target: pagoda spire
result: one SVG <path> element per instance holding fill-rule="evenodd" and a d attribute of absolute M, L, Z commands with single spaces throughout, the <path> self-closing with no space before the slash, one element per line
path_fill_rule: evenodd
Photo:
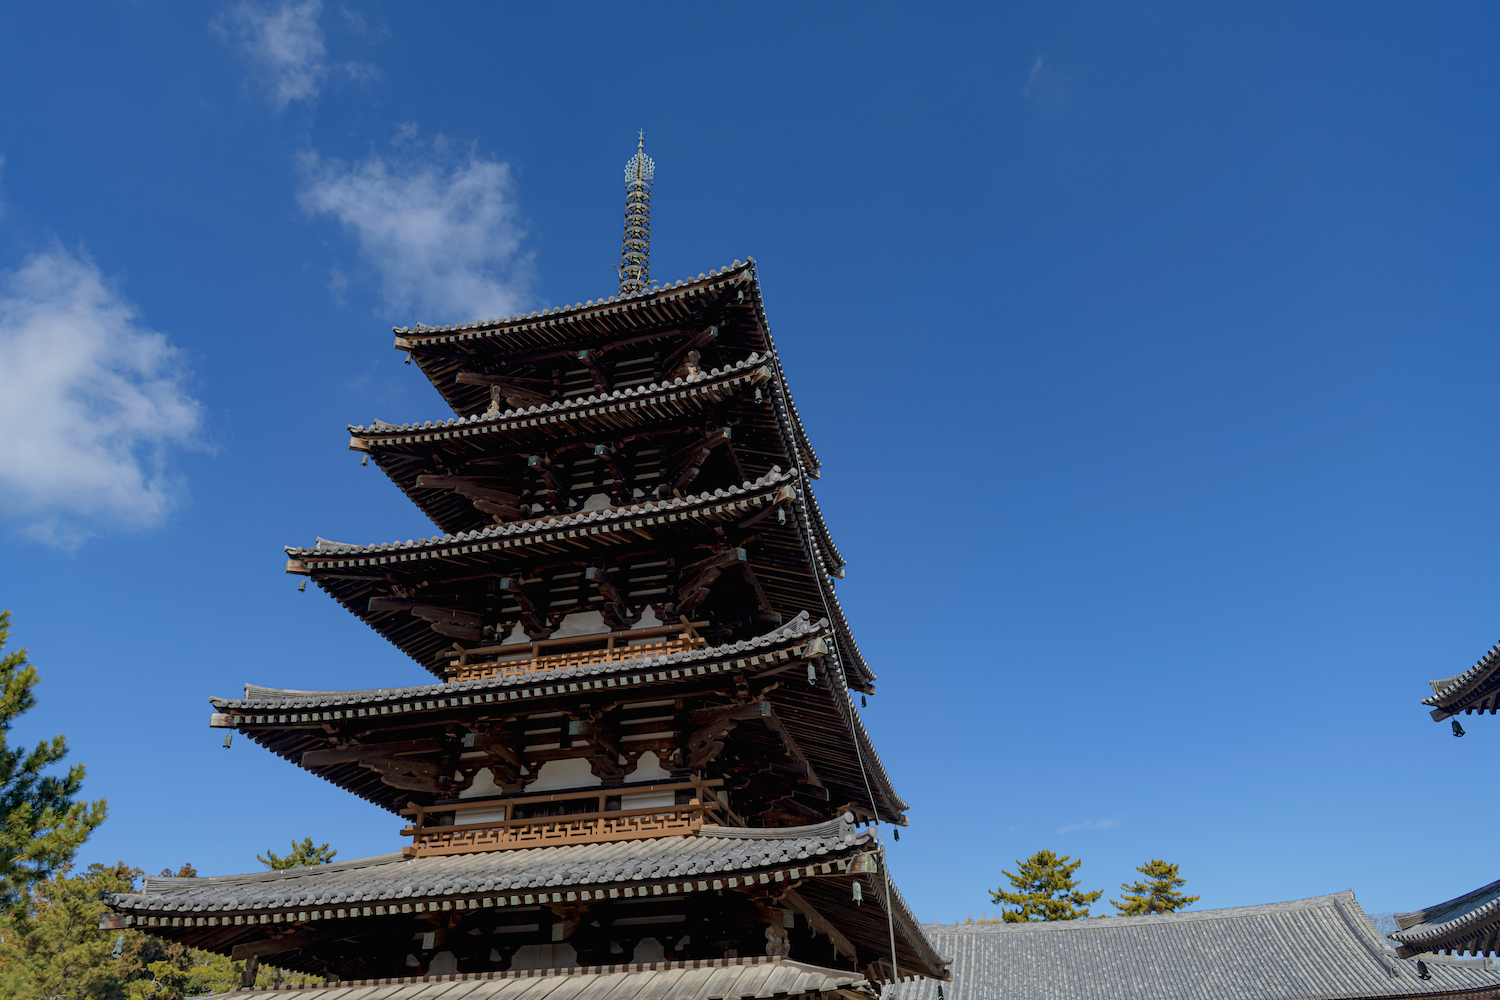
<path fill-rule="evenodd" d="M 650 200 L 651 184 L 654 174 L 654 161 L 644 153 L 644 130 L 639 134 L 637 153 L 626 163 L 627 205 L 621 260 L 618 269 L 620 278 L 619 295 L 626 296 L 644 293 L 649 287 Z"/>

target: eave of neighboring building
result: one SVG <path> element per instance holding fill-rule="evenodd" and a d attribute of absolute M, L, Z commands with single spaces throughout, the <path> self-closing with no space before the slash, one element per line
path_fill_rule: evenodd
<path fill-rule="evenodd" d="M 1394 914 L 1399 929 L 1391 936 L 1402 943 L 1401 952 L 1405 955 L 1439 951 L 1463 954 L 1500 954 L 1500 881 L 1496 881 L 1453 899 L 1414 912 Z"/>
<path fill-rule="evenodd" d="M 1470 669 L 1456 676 L 1428 681 L 1434 694 L 1423 700 L 1422 704 L 1434 707 L 1430 715 L 1439 721 L 1460 713 L 1489 712 L 1493 715 L 1500 707 L 1500 644 L 1490 650 Z"/>

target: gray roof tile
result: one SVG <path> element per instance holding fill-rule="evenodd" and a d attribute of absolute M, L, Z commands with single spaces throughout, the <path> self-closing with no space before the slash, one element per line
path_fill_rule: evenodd
<path fill-rule="evenodd" d="M 311 867 L 228 876 L 183 878 L 147 877 L 140 892 L 110 894 L 106 901 L 119 910 L 155 914 L 263 911 L 456 896 L 533 892 L 560 887 L 579 888 L 636 882 L 724 876 L 815 861 L 821 863 L 873 844 L 874 833 L 841 819 L 806 827 L 749 829 L 705 827 L 699 835 L 597 844 L 587 844 L 414 858 L 393 854 Z"/>
<path fill-rule="evenodd" d="M 455 534 L 446 534 L 402 542 L 398 541 L 364 545 L 340 543 L 321 538 L 311 547 L 288 546 L 284 549 L 288 555 L 324 558 L 391 552 L 411 552 L 530 534 L 552 532 L 581 526 L 606 524 L 640 517 L 691 511 L 696 508 L 724 500 L 745 498 L 799 481 L 801 477 L 796 469 L 786 472 L 773 466 L 772 470 L 754 481 L 685 497 L 656 500 L 563 515 L 545 515 Z"/>
<path fill-rule="evenodd" d="M 358 980 L 333 986 L 320 985 L 276 990 L 274 996 L 297 1000 L 634 1000 L 645 995 L 657 1000 L 735 1000 L 792 996 L 848 990 L 853 995 L 872 993 L 861 973 L 824 968 L 780 958 L 757 958 L 533 971 L 434 976 L 399 980 Z M 266 989 L 236 989 L 218 997 L 247 999 L 267 997 Z"/>

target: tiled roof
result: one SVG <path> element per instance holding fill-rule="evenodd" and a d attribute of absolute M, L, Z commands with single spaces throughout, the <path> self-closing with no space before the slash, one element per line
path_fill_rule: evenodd
<path fill-rule="evenodd" d="M 1423 700 L 1422 704 L 1436 707 L 1432 714 L 1434 719 L 1441 720 L 1461 712 L 1489 711 L 1493 713 L 1500 709 L 1500 644 L 1490 650 L 1470 669 L 1456 676 L 1428 681 L 1434 694 Z"/>
<path fill-rule="evenodd" d="M 637 519 L 667 515 L 690 516 L 702 508 L 725 507 L 725 501 L 764 501 L 778 487 L 800 481 L 797 470 L 785 472 L 773 466 L 772 471 L 752 482 L 685 497 L 656 500 L 563 515 L 547 515 L 495 525 L 470 531 L 411 540 L 362 545 L 341 543 L 319 538 L 313 547 L 288 546 L 284 549 L 289 556 L 322 559 L 344 556 L 354 557 L 394 553 L 428 552 L 442 557 L 453 553 L 440 551 L 447 547 L 561 531 L 607 525 L 629 528 Z"/>
<path fill-rule="evenodd" d="M 511 352 L 552 348 L 590 338 L 621 334 L 647 327 L 666 328 L 692 320 L 706 304 L 736 288 L 745 293 L 763 347 L 774 354 L 774 344 L 755 272 L 754 258 L 664 285 L 642 295 L 608 298 L 507 317 L 439 327 L 395 327 L 397 348 L 410 351 L 438 390 L 454 404 L 457 387 L 450 384 L 453 366 L 443 360 L 431 360 L 420 355 L 423 348 L 495 349 Z M 816 470 L 819 465 L 788 392 L 785 401 L 793 435 L 805 469 Z"/>
<path fill-rule="evenodd" d="M 924 926 L 927 938 L 952 961 L 953 981 L 944 988 L 945 1000 L 1075 1000 L 1082 996 L 1117 1000 L 1294 1000 L 1500 993 L 1500 972 L 1428 960 L 1429 979 L 1421 979 L 1416 961 L 1399 959 L 1366 917 L 1350 891 L 1283 903 L 1163 915 L 1040 923 Z M 899 1000 L 937 1000 L 937 983 L 919 980 L 899 986 Z"/>
<path fill-rule="evenodd" d="M 1494 954 L 1500 951 L 1500 880 L 1448 901 L 1413 912 L 1395 914 L 1399 930 L 1392 935 L 1405 946 L 1403 950 L 1412 953 L 1440 950 L 1459 953 Z"/>
<path fill-rule="evenodd" d="M 487 692 L 565 683 L 579 679 L 666 669 L 713 661 L 729 661 L 796 642 L 807 636 L 829 632 L 827 619 L 812 624 L 805 612 L 775 630 L 753 638 L 719 646 L 710 646 L 679 652 L 523 674 L 396 688 L 336 691 L 313 691 L 281 689 L 246 684 L 244 698 L 234 699 L 214 697 L 209 700 L 217 709 L 250 711 L 297 710 L 455 698 Z"/>
<path fill-rule="evenodd" d="M 359 980 L 327 986 L 240 988 L 218 996 L 228 1000 L 286 996 L 288 1000 L 507 1000 L 750 1000 L 843 992 L 846 997 L 873 996 L 873 991 L 860 973 L 823 968 L 780 958 L 750 957 L 737 959 L 512 972 L 443 975 L 406 979 Z"/>
<path fill-rule="evenodd" d="M 147 877 L 140 892 L 108 894 L 106 901 L 116 909 L 140 915 L 291 913 L 357 905 L 411 912 L 402 905 L 428 901 L 476 900 L 485 905 L 523 905 L 553 893 L 566 894 L 602 887 L 673 885 L 669 892 L 696 890 L 698 883 L 797 868 L 799 877 L 814 877 L 808 863 L 824 864 L 873 846 L 874 834 L 841 818 L 808 827 L 750 829 L 705 827 L 698 835 L 597 844 L 583 844 L 407 859 L 395 854 L 302 868 L 228 876 L 183 878 Z"/>

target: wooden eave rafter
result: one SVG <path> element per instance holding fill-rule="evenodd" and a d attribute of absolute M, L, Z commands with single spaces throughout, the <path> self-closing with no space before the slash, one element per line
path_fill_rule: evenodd
<path fill-rule="evenodd" d="M 683 502 L 615 508 L 591 519 L 547 517 L 513 524 L 475 537 L 447 537 L 400 548 L 351 547 L 348 552 L 289 548 L 288 572 L 309 576 L 322 588 L 425 667 L 440 674 L 437 655 L 452 642 L 406 612 L 369 612 L 369 598 L 391 596 L 396 588 L 417 587 L 414 598 L 436 605 L 426 595 L 464 581 L 482 581 L 520 569 L 534 575 L 541 566 L 575 566 L 578 572 L 600 560 L 641 559 L 650 554 L 734 544 L 749 546 L 748 566 L 759 594 L 786 620 L 805 610 L 825 608 L 838 629 L 837 640 L 851 686 L 860 691 L 872 692 L 874 678 L 862 661 L 825 570 L 820 587 L 801 535 L 805 512 L 788 480 L 722 497 L 696 497 Z M 793 510 L 782 525 L 775 516 L 752 526 L 745 540 L 735 539 L 735 526 L 780 505 Z M 549 593 L 546 606 L 554 613 L 565 613 L 567 594 Z M 665 593 L 658 600 L 674 599 Z"/>
<path fill-rule="evenodd" d="M 392 812 L 414 795 L 383 783 L 379 774 L 359 766 L 361 756 L 406 756 L 457 761 L 460 754 L 490 748 L 490 737 L 465 745 L 462 734 L 484 732 L 522 715 L 530 722 L 556 714 L 560 721 L 610 712 L 609 705 L 640 705 L 659 700 L 719 699 L 731 716 L 749 702 L 762 701 L 765 707 L 751 713 L 758 724 L 733 727 L 732 738 L 750 758 L 770 762 L 786 759 L 788 769 L 807 764 L 798 780 L 811 788 L 830 788 L 836 799 L 869 803 L 862 769 L 878 795 L 877 811 L 885 821 L 904 824 L 907 805 L 894 791 L 845 690 L 821 658 L 827 633 L 804 633 L 780 643 L 750 650 L 729 650 L 721 660 L 701 657 L 666 667 L 645 663 L 631 670 L 583 677 L 555 677 L 539 673 L 507 685 L 466 682 L 392 700 L 377 699 L 381 692 L 345 693 L 341 704 L 308 707 L 245 705 L 230 699 L 212 721 L 216 727 L 233 728 L 277 754 Z M 526 755 L 531 762 L 589 755 L 581 749 L 596 732 L 592 723 L 578 722 L 573 729 L 581 744 Z M 632 723 L 634 715 L 611 722 L 629 742 L 663 729 L 660 723 Z M 803 676 L 810 660 L 820 663 L 818 684 L 808 684 Z M 707 709 L 694 728 L 701 728 L 717 716 Z M 737 694 L 740 676 L 749 680 L 748 693 Z M 680 736 L 673 736 L 662 746 L 676 748 Z M 635 752 L 648 747 L 632 742 Z"/>
<path fill-rule="evenodd" d="M 1431 716 L 1434 720 L 1441 721 L 1458 714 L 1488 713 L 1493 714 L 1500 710 L 1500 645 L 1493 648 L 1473 667 L 1463 673 L 1442 681 L 1431 681 L 1432 686 L 1438 689 L 1433 696 L 1423 699 L 1423 705 L 1432 706 Z"/>
<path fill-rule="evenodd" d="M 742 479 L 762 476 L 774 465 L 791 466 L 768 403 L 754 405 L 749 393 L 773 378 L 769 365 L 759 365 L 700 382 L 664 387 L 658 392 L 542 413 L 510 412 L 497 419 L 441 424 L 436 427 L 352 428 L 351 449 L 369 454 L 393 482 L 445 532 L 459 532 L 489 525 L 493 519 L 473 501 L 449 490 L 425 488 L 417 477 L 460 468 L 464 475 L 477 475 L 508 460 L 513 489 L 538 491 L 541 479 L 524 465 L 530 454 L 564 455 L 595 473 L 610 460 L 599 455 L 600 449 L 657 442 L 683 449 L 702 433 L 704 424 L 733 425 L 732 460 Z M 699 492 L 706 483 L 694 478 L 686 492 Z M 679 461 L 674 452 L 663 457 L 666 462 Z M 529 497 L 527 503 L 545 498 L 538 493 Z"/>

